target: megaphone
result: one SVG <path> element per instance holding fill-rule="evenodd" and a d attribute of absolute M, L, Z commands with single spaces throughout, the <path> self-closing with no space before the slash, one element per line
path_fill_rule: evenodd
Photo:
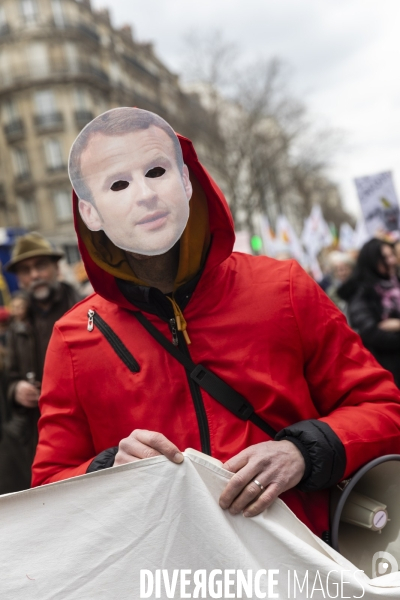
<path fill-rule="evenodd" d="M 331 540 L 333 548 L 372 578 L 399 570 L 400 564 L 400 455 L 394 454 L 374 459 L 359 470 L 353 477 L 334 489 L 331 495 Z"/>

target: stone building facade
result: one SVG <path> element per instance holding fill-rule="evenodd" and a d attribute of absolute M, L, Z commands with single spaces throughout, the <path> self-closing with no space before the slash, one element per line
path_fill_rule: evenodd
<path fill-rule="evenodd" d="M 68 154 L 72 143 L 83 126 L 98 114 L 116 106 L 135 106 L 156 112 L 167 120 L 179 131 L 201 139 L 202 132 L 193 131 L 189 116 L 194 108 L 197 115 L 202 110 L 196 95 L 183 92 L 177 79 L 156 56 L 151 44 L 138 43 L 132 36 L 131 27 L 116 30 L 112 25 L 107 11 L 95 12 L 88 0 L 0 0 L 0 101 L 1 117 L 0 138 L 0 227 L 22 227 L 40 232 L 54 242 L 64 247 L 69 263 L 79 260 L 72 220 L 71 189 L 67 173 Z"/>

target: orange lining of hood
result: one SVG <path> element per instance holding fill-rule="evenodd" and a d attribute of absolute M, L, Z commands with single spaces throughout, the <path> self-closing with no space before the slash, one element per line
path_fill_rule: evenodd
<path fill-rule="evenodd" d="M 189 170 L 190 178 L 193 188 L 193 192 L 190 202 L 190 212 L 188 221 L 180 240 L 180 253 L 178 270 L 174 286 L 174 291 L 179 287 L 193 278 L 203 266 L 210 242 L 209 216 L 206 196 L 203 189 L 191 170 Z M 101 269 L 114 276 L 134 283 L 137 285 L 146 286 L 148 285 L 136 277 L 127 260 L 125 252 L 113 244 L 102 230 L 98 231 L 90 231 L 84 223 L 78 211 L 78 221 L 79 233 L 92 259 Z"/>

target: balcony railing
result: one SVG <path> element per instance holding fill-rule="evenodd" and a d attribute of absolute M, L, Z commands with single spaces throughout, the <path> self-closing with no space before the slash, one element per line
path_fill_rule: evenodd
<path fill-rule="evenodd" d="M 82 128 L 94 118 L 94 114 L 91 111 L 87 110 L 76 110 L 74 114 L 75 114 L 75 120 L 78 127 Z"/>
<path fill-rule="evenodd" d="M 64 121 L 63 113 L 56 111 L 51 112 L 35 115 L 34 120 L 36 128 L 38 132 L 58 131 L 63 129 Z"/>
<path fill-rule="evenodd" d="M 79 31 L 90 38 L 94 41 L 99 42 L 100 38 L 95 29 L 85 24 L 81 23 L 75 25 Z M 67 28 L 69 26 L 75 26 L 72 24 L 67 24 Z"/>
<path fill-rule="evenodd" d="M 147 76 L 148 76 L 154 79 L 152 80 L 159 81 L 160 77 L 154 73 L 149 70 L 145 65 L 138 61 L 137 61 L 135 57 L 125 54 L 124 53 L 123 57 L 129 64 L 133 66 Z"/>
<path fill-rule="evenodd" d="M 109 77 L 105 71 L 104 72 L 101 68 L 90 66 L 92 65 L 82 65 L 81 68 L 81 72 L 85 72 L 85 71 L 101 79 L 105 82 L 109 83 Z"/>
<path fill-rule="evenodd" d="M 4 132 L 6 137 L 8 141 L 15 141 L 19 140 L 23 138 L 25 134 L 25 129 L 23 121 L 21 119 L 17 119 L 10 122 L 4 126 Z"/>
<path fill-rule="evenodd" d="M 24 183 L 30 181 L 31 177 L 31 174 L 29 170 L 23 170 L 25 171 L 21 171 L 15 175 L 15 179 L 17 183 Z"/>
<path fill-rule="evenodd" d="M 79 62 L 75 65 L 69 67 L 64 61 L 54 61 L 51 65 L 51 69 L 18 67 L 5 73 L 0 73 L 0 94 L 8 91 L 13 88 L 28 85 L 32 80 L 39 81 L 51 81 L 60 79 L 64 82 L 66 78 L 87 77 L 93 78 L 105 85 L 109 85 L 110 80 L 108 74 L 100 67 L 93 66 L 84 62 Z"/>
<path fill-rule="evenodd" d="M 63 164 L 53 165 L 48 165 L 47 168 L 47 172 L 50 174 L 67 173 L 67 167 L 66 165 L 62 163 Z"/>

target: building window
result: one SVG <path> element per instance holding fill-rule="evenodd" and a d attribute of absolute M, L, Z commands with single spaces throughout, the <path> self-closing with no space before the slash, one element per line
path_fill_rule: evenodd
<path fill-rule="evenodd" d="M 53 16 L 55 25 L 60 28 L 63 28 L 65 25 L 65 21 L 61 0 L 52 0 L 52 3 L 51 1 Z"/>
<path fill-rule="evenodd" d="M 38 223 L 38 219 L 36 205 L 34 199 L 22 198 L 17 198 L 17 204 L 20 221 L 21 226 L 26 228 L 30 228 L 35 227 Z"/>
<path fill-rule="evenodd" d="M 10 63 L 10 57 L 8 51 L 0 48 L 0 76 L 1 86 L 7 85 L 11 82 Z"/>
<path fill-rule="evenodd" d="M 64 46 L 65 50 L 65 55 L 68 67 L 70 71 L 75 72 L 79 71 L 79 55 L 77 45 L 71 42 L 66 42 Z"/>
<path fill-rule="evenodd" d="M 94 114 L 90 109 L 90 103 L 87 91 L 82 88 L 75 88 L 74 91 L 74 97 L 75 115 L 76 123 L 79 129 L 81 129 L 94 118 Z"/>
<path fill-rule="evenodd" d="M 26 150 L 22 148 L 12 148 L 11 153 L 14 171 L 15 174 L 18 179 L 27 179 L 30 175 L 30 171 L 28 157 Z"/>
<path fill-rule="evenodd" d="M 38 130 L 43 132 L 53 130 L 59 130 L 63 128 L 63 116 L 61 112 L 57 111 L 54 94 L 52 90 L 42 90 L 35 93 L 34 97 L 35 111 L 36 111 L 35 118 L 35 123 Z"/>
<path fill-rule="evenodd" d="M 36 113 L 40 115 L 47 115 L 56 112 L 56 106 L 54 94 L 52 90 L 43 90 L 35 92 L 34 98 Z"/>
<path fill-rule="evenodd" d="M 52 138 L 44 140 L 44 144 L 46 163 L 49 170 L 56 170 L 63 169 L 65 165 L 64 164 L 61 145 L 59 140 Z"/>
<path fill-rule="evenodd" d="M 29 63 L 32 75 L 36 77 L 41 77 L 49 74 L 50 72 L 49 58 L 46 44 L 39 42 L 29 44 L 27 48 L 28 58 Z"/>
<path fill-rule="evenodd" d="M 89 103 L 88 96 L 85 89 L 81 88 L 75 88 L 74 91 L 74 104 L 77 110 L 88 110 L 89 108 Z"/>
<path fill-rule="evenodd" d="M 111 80 L 115 83 L 119 83 L 121 79 L 121 74 L 120 67 L 118 63 L 114 61 L 110 63 L 110 70 Z"/>
<path fill-rule="evenodd" d="M 7 100 L 3 103 L 2 110 L 2 118 L 4 125 L 4 131 L 8 141 L 16 141 L 24 137 L 24 124 L 20 116 L 17 104 L 11 100 Z"/>
<path fill-rule="evenodd" d="M 62 221 L 71 220 L 73 215 L 72 206 L 72 201 L 71 192 L 64 190 L 60 190 L 55 192 L 53 197 L 55 209 L 56 217 L 58 221 Z"/>
<path fill-rule="evenodd" d="M 8 33 L 9 31 L 9 27 L 6 18 L 5 10 L 3 6 L 0 6 L 0 35 L 4 35 Z"/>
<path fill-rule="evenodd" d="M 3 104 L 3 121 L 6 125 L 7 124 L 17 121 L 20 117 L 17 105 L 16 104 L 13 100 L 6 100 Z"/>
<path fill-rule="evenodd" d="M 37 7 L 36 0 L 20 0 L 21 12 L 25 23 L 36 23 L 38 15 L 38 11 Z"/>

